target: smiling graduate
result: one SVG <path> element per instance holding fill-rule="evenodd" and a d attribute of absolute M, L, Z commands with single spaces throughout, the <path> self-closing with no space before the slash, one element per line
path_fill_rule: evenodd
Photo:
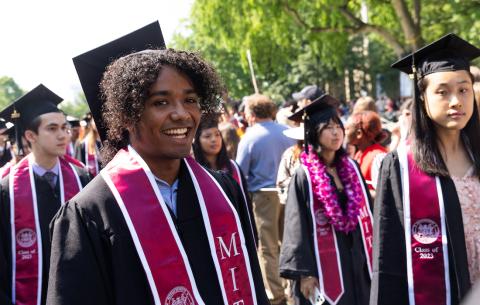
<path fill-rule="evenodd" d="M 206 170 L 188 156 L 202 113 L 215 112 L 222 87 L 213 68 L 195 53 L 165 49 L 159 23 L 155 22 L 139 30 L 75 58 L 74 62 L 93 115 L 103 141 L 103 159 L 105 166 L 83 192 L 68 202 L 58 214 L 52 225 L 52 251 L 48 300 L 50 305 L 99 304 L 268 304 L 259 268 L 247 211 L 239 186 L 227 175 Z"/>

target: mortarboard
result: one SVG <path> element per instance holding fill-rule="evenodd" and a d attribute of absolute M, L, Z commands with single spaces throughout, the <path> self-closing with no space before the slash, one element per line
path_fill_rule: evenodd
<path fill-rule="evenodd" d="M 5 119 L 0 118 L 0 130 L 2 129 L 9 128 L 6 126 L 7 122 L 8 121 L 3 120 Z"/>
<path fill-rule="evenodd" d="M 149 49 L 165 49 L 165 44 L 159 23 L 156 21 L 129 34 L 73 58 L 74 64 L 84 92 L 102 141 L 106 139 L 107 132 L 102 117 L 102 106 L 103 102 L 101 98 L 99 86 L 107 66 L 120 57 Z"/>
<path fill-rule="evenodd" d="M 332 111 L 336 112 L 336 108 L 339 103 L 337 99 L 327 94 L 324 94 L 314 100 L 308 105 L 299 110 L 287 118 L 296 122 L 300 122 L 317 116 L 326 114 L 326 112 Z"/>
<path fill-rule="evenodd" d="M 469 71 L 470 61 L 480 56 L 480 50 L 466 41 L 454 34 L 450 33 L 394 63 L 391 67 L 399 70 L 410 75 L 414 74 L 419 79 L 429 74 L 437 72 L 464 70 Z"/>
<path fill-rule="evenodd" d="M 36 118 L 41 115 L 54 112 L 62 112 L 57 106 L 63 99 L 43 85 L 41 84 L 22 96 L 9 105 L 0 112 L 0 118 L 12 122 L 15 126 L 15 136 L 19 149 L 19 154 L 23 155 L 23 149 L 21 139 L 26 127 Z"/>
<path fill-rule="evenodd" d="M 15 135 L 15 129 L 14 125 L 11 125 L 10 127 L 4 130 L 1 134 L 8 137 L 8 139 L 12 145 L 13 144 L 16 142 Z"/>
<path fill-rule="evenodd" d="M 336 115 L 337 111 L 336 107 L 339 105 L 339 101 L 333 97 L 327 94 L 323 94 L 311 103 L 296 112 L 287 118 L 296 122 L 304 122 L 304 131 L 305 149 L 308 153 L 308 131 L 311 125 L 315 125 L 322 121 L 323 121 Z"/>
<path fill-rule="evenodd" d="M 67 115 L 66 118 L 67 122 L 69 123 L 71 127 L 79 127 L 80 125 L 80 120 L 78 118 L 71 116 Z"/>

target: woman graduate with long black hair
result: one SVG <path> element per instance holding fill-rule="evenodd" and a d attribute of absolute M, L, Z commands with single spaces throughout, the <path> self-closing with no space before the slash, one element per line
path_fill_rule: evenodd
<path fill-rule="evenodd" d="M 449 34 L 399 61 L 391 66 L 409 74 L 413 74 L 415 93 L 412 112 L 412 129 L 411 138 L 399 146 L 396 152 L 391 153 L 384 159 L 378 181 L 375 209 L 374 250 L 374 273 L 372 281 L 371 304 L 405 304 L 428 305 L 459 304 L 471 286 L 480 276 L 480 217 L 480 140 L 478 134 L 480 130 L 478 111 L 475 106 L 473 88 L 473 78 L 469 71 L 469 61 L 480 56 L 480 50 L 453 34 Z"/>
<path fill-rule="evenodd" d="M 323 304 L 358 305 L 368 304 L 370 288 L 372 223 L 367 187 L 356 163 L 348 157 L 342 146 L 345 133 L 343 125 L 334 106 L 338 102 L 330 95 L 324 95 L 289 118 L 295 121 L 305 120 L 305 141 L 308 153 L 301 153 L 301 166 L 296 171 L 290 183 L 286 205 L 284 235 L 280 258 L 280 276 L 294 281 L 293 290 L 295 304 L 308 304 L 317 289 L 327 301 Z"/>

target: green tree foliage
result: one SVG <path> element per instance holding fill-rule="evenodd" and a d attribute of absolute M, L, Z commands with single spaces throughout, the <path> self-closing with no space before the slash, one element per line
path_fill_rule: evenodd
<path fill-rule="evenodd" d="M 3 76 L 1 77 L 0 78 L 0 109 L 2 109 L 12 102 L 16 99 L 24 94 L 24 92 L 15 81 L 13 78 L 7 76 Z"/>
<path fill-rule="evenodd" d="M 364 5 L 368 8 L 368 19 L 361 18 L 362 0 L 231 0 L 196 0 L 192 8 L 191 16 L 187 25 L 188 35 L 175 35 L 174 47 L 200 51 L 210 61 L 214 63 L 227 85 L 230 95 L 237 98 L 253 93 L 246 53 L 247 48 L 251 50 L 257 81 L 260 91 L 270 95 L 275 99 L 280 100 L 307 84 L 317 83 L 343 99 L 351 99 L 358 90 L 345 97 L 345 76 L 350 75 L 350 86 L 354 81 L 355 71 L 363 71 L 365 79 L 373 85 L 378 74 L 382 74 L 384 88 L 388 94 L 395 96 L 398 74 L 390 69 L 389 65 L 399 57 L 449 32 L 454 32 L 480 46 L 480 1 L 473 0 L 363 0 Z M 375 86 L 365 89 L 372 95 L 375 91 Z M 369 38 L 366 46 L 364 37 Z"/>
<path fill-rule="evenodd" d="M 73 101 L 63 101 L 63 102 L 59 104 L 59 108 L 63 110 L 67 115 L 73 116 L 77 118 L 82 118 L 88 111 L 89 113 L 89 108 L 84 94 L 81 90 L 74 99 Z"/>

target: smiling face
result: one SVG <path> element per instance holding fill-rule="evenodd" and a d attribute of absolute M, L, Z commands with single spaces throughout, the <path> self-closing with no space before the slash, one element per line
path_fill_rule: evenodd
<path fill-rule="evenodd" d="M 474 100 L 474 95 L 471 77 L 467 71 L 462 70 L 458 71 L 439 72 L 428 75 L 425 80 L 427 84 L 423 97 L 425 102 L 425 109 L 428 116 L 434 123 L 438 131 L 459 130 L 463 129 L 473 114 Z"/>
<path fill-rule="evenodd" d="M 217 156 L 220 152 L 222 145 L 222 139 L 220 131 L 217 127 L 211 127 L 213 128 L 203 129 L 199 138 L 201 148 L 203 152 L 206 156 Z"/>
<path fill-rule="evenodd" d="M 149 96 L 145 102 L 144 109 L 139 121 L 136 126 L 130 129 L 130 144 L 144 157 L 158 159 L 179 159 L 188 156 L 195 133 L 197 127 L 200 119 L 201 113 L 199 105 L 199 97 L 194 88 L 192 81 L 183 73 L 170 66 L 164 66 L 159 74 L 157 79 L 149 89 Z"/>

